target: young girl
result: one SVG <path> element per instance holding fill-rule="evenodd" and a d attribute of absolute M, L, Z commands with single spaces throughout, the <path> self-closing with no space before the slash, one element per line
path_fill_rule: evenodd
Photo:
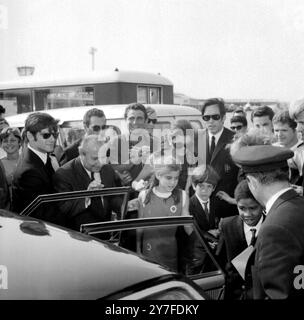
<path fill-rule="evenodd" d="M 188 209 L 189 201 L 185 191 L 177 187 L 180 171 L 180 165 L 176 164 L 176 160 L 171 156 L 166 158 L 162 157 L 154 162 L 154 178 L 148 190 L 141 191 L 139 195 L 139 218 L 161 217 L 174 216 L 189 215 Z M 173 226 L 168 228 L 156 228 L 140 230 L 137 235 L 137 251 L 159 263 L 168 267 L 173 270 L 177 271 L 178 267 L 178 254 L 176 234 L 177 227 Z M 188 235 L 192 233 L 192 228 L 185 225 L 185 230 Z"/>

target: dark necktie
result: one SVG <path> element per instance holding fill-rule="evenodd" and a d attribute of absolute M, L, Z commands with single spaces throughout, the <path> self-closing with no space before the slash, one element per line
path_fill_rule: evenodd
<path fill-rule="evenodd" d="M 54 173 L 55 172 L 53 167 L 52 164 L 51 159 L 49 155 L 47 155 L 47 160 L 45 165 L 45 169 L 49 177 L 51 178 Z"/>
<path fill-rule="evenodd" d="M 251 241 L 250 239 L 249 247 L 250 245 L 254 246 L 255 244 L 256 239 L 255 234 L 256 236 L 256 230 L 255 228 L 251 228 L 250 230 L 252 234 L 251 237 Z"/>
<path fill-rule="evenodd" d="M 203 206 L 206 216 L 206 217 L 209 222 L 209 215 L 208 202 L 203 202 Z"/>
<path fill-rule="evenodd" d="M 91 208 L 93 211 L 93 213 L 95 216 L 99 221 L 103 221 L 104 219 L 104 210 L 103 206 L 102 197 L 98 196 L 94 197 L 91 197 Z M 95 180 L 94 177 L 94 172 L 91 172 L 91 181 Z"/>
<path fill-rule="evenodd" d="M 215 136 L 212 136 L 211 142 L 210 153 L 209 152 L 210 160 L 211 160 L 215 147 Z"/>

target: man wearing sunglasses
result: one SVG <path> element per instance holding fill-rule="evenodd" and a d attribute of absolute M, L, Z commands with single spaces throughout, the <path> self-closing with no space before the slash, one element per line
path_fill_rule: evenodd
<path fill-rule="evenodd" d="M 40 112 L 29 114 L 25 122 L 24 133 L 28 143 L 21 156 L 14 175 L 12 185 L 12 210 L 19 213 L 24 209 L 39 195 L 53 193 L 52 176 L 56 169 L 50 155 L 54 150 L 56 144 L 56 140 L 58 136 L 58 121 L 48 114 Z M 51 206 L 45 205 L 37 209 L 32 216 L 52 222 L 57 223 L 55 212 Z"/>
<path fill-rule="evenodd" d="M 247 120 L 244 116 L 238 115 L 234 115 L 230 120 L 230 129 L 235 132 L 239 137 L 240 134 L 244 134 L 247 132 L 247 128 L 248 124 Z"/>
<path fill-rule="evenodd" d="M 207 132 L 206 137 L 206 148 L 205 152 L 206 156 L 206 162 L 214 168 L 220 177 L 220 179 L 213 196 L 217 194 L 218 191 L 223 191 L 227 193 L 232 197 L 233 197 L 234 190 L 237 184 L 237 179 L 238 169 L 232 160 L 227 147 L 232 141 L 235 133 L 223 126 L 226 118 L 226 110 L 224 100 L 215 98 L 214 99 L 210 99 L 205 102 L 202 108 L 202 117 L 204 121 Z M 216 211 L 218 218 L 230 216 L 237 214 L 236 206 L 228 204 L 224 201 L 216 197 L 215 202 Z"/>
<path fill-rule="evenodd" d="M 101 109 L 93 108 L 89 110 L 84 114 L 83 121 L 84 133 L 87 134 L 99 134 L 101 130 L 105 129 L 107 128 L 106 123 L 106 118 L 104 113 Z M 79 156 L 79 151 L 78 149 L 82 140 L 83 139 L 78 139 L 78 140 L 64 150 L 62 154 L 59 158 L 59 162 L 61 166 L 67 162 Z"/>

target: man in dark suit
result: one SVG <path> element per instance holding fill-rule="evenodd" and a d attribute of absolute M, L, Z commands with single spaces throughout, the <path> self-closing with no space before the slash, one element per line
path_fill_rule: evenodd
<path fill-rule="evenodd" d="M 37 112 L 29 115 L 25 122 L 24 130 L 28 144 L 22 154 L 13 177 L 12 186 L 12 210 L 19 213 L 33 201 L 38 195 L 53 193 L 52 176 L 54 172 L 53 164 L 50 155 L 54 150 L 56 141 L 58 134 L 58 130 L 57 121 L 52 117 L 45 113 Z M 41 206 L 37 210 L 33 212 L 33 216 L 56 223 L 56 217 L 52 206 L 46 204 Z"/>
<path fill-rule="evenodd" d="M 86 135 L 83 139 L 79 147 L 79 156 L 73 159 L 58 169 L 53 177 L 54 187 L 57 192 L 63 192 L 83 190 L 92 190 L 120 186 L 112 166 L 103 162 L 100 156 L 100 148 L 104 147 L 104 142 L 99 140 L 98 135 Z M 63 201 L 58 204 L 61 214 L 65 216 L 66 225 L 71 228 L 79 231 L 81 224 L 98 222 L 111 220 L 112 209 L 119 214 L 121 201 L 121 197 L 94 197 L 91 198 Z"/>
<path fill-rule="evenodd" d="M 100 131 L 106 128 L 106 118 L 104 113 L 101 109 L 93 108 L 88 110 L 85 114 L 83 118 L 83 122 L 84 132 L 86 134 L 99 134 Z M 65 149 L 64 149 L 62 154 L 57 155 L 60 165 L 62 165 L 75 158 L 79 156 L 79 151 L 78 149 L 80 145 L 82 139 L 79 139 L 76 141 L 71 145 Z"/>
<path fill-rule="evenodd" d="M 288 148 L 266 145 L 260 146 L 251 146 L 241 148 L 239 152 L 233 156 L 235 162 L 241 165 L 247 179 L 250 190 L 254 196 L 266 210 L 266 218 L 260 230 L 255 246 L 255 252 L 254 265 L 252 266 L 253 294 L 254 299 L 271 299 L 304 298 L 304 289 L 298 289 L 294 282 L 296 277 L 295 268 L 300 265 L 304 265 L 304 199 L 300 196 L 289 186 L 288 177 L 288 165 L 287 160 L 295 154 Z"/>
<path fill-rule="evenodd" d="M 220 222 L 219 226 L 220 232 L 220 239 L 218 245 L 216 254 L 217 254 L 221 263 L 227 272 L 227 277 L 225 295 L 225 299 L 247 299 L 251 292 L 252 287 L 251 283 L 246 283 L 239 274 L 233 265 L 231 261 L 242 252 L 250 245 L 254 245 L 264 218 L 263 212 L 263 208 L 256 200 L 253 196 L 249 188 L 246 180 L 242 180 L 237 186 L 235 190 L 234 197 L 236 201 L 239 215 L 230 217 L 223 218 Z"/>
<path fill-rule="evenodd" d="M 225 118 L 226 111 L 224 101 L 221 99 L 208 99 L 202 107 L 202 117 L 205 123 L 207 131 L 206 138 L 206 148 L 205 152 L 206 156 L 206 162 L 213 167 L 220 177 L 220 179 L 214 192 L 213 195 L 214 198 L 218 191 L 225 191 L 229 196 L 233 197 L 233 193 L 237 183 L 238 168 L 232 160 L 227 146 L 232 142 L 234 134 L 232 131 L 224 127 Z M 218 218 L 230 216 L 237 214 L 236 206 L 228 203 L 216 196 L 215 202 L 218 209 L 217 213 Z"/>

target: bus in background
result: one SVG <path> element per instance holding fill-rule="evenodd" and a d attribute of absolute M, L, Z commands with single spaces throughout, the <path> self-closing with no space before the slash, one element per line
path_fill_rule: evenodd
<path fill-rule="evenodd" d="M 173 83 L 169 80 L 159 74 L 135 71 L 120 71 L 116 69 L 112 72 L 100 76 L 93 74 L 88 77 L 79 78 L 75 77 L 67 79 L 57 80 L 43 80 L 35 78 L 35 76 L 21 78 L 16 81 L 4 82 L 0 83 L 0 104 L 6 108 L 6 116 L 27 112 L 52 109 L 83 106 L 100 105 L 128 104 L 134 102 L 154 104 L 173 104 Z"/>

